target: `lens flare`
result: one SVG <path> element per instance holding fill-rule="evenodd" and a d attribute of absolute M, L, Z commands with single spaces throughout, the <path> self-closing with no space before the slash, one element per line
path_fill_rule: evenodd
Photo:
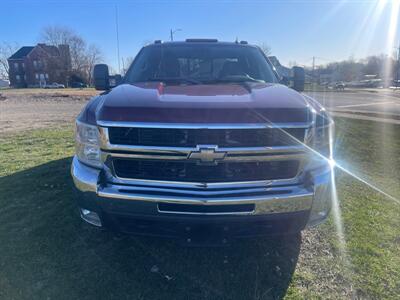
<path fill-rule="evenodd" d="M 389 199 L 400 205 L 400 200 L 371 183 L 368 182 L 368 181 L 347 168 L 341 165 L 337 162 L 331 157 L 327 157 L 317 151 L 302 141 L 298 139 L 289 133 L 282 129 L 280 129 L 283 133 L 303 146 L 308 151 L 316 157 L 325 161 L 331 166 L 336 168 L 345 173 L 349 175 L 355 179 L 366 185 L 375 191 L 383 195 Z M 259 113 L 255 111 L 252 111 L 256 114 L 261 118 L 268 124 L 274 125 L 274 123 L 269 120 Z M 330 141 L 331 153 L 333 153 L 333 132 L 329 132 L 330 136 L 329 137 Z"/>
<path fill-rule="evenodd" d="M 389 27 L 388 33 L 387 48 L 388 51 L 391 52 L 394 46 L 395 39 L 398 28 L 398 21 L 400 6 L 400 0 L 395 0 L 391 2 L 391 11 Z"/>
<path fill-rule="evenodd" d="M 340 206 L 340 202 L 338 198 L 335 178 L 333 175 L 331 180 L 332 204 L 332 214 L 336 230 L 337 237 L 339 242 L 339 249 L 347 267 L 351 267 L 350 261 L 347 255 L 347 250 L 344 232 L 341 211 Z"/>
<path fill-rule="evenodd" d="M 352 54 L 356 49 L 362 51 L 360 55 L 365 56 L 369 55 L 368 51 L 370 48 L 373 41 L 373 37 L 375 36 L 377 27 L 383 11 L 384 7 L 381 2 L 376 2 L 370 4 L 366 13 L 363 19 L 360 23 L 355 29 L 355 33 L 354 33 L 350 43 L 351 43 L 349 49 Z M 362 47 L 362 49 L 357 49 L 362 44 L 360 40 L 365 39 L 367 47 Z M 368 32 L 368 34 L 364 33 Z"/>

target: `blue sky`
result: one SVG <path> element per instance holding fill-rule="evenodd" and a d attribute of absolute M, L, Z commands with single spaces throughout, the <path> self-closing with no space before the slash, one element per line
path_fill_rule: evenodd
<path fill-rule="evenodd" d="M 119 19 L 120 57 L 134 56 L 145 42 L 157 39 L 168 40 L 170 28 L 182 28 L 181 32 L 176 32 L 175 39 L 180 40 L 191 37 L 209 37 L 232 42 L 237 37 L 255 44 L 266 43 L 272 48 L 272 52 L 285 64 L 295 60 L 298 64 L 311 65 L 313 55 L 317 57 L 316 64 L 353 57 L 358 58 L 373 54 L 393 52 L 393 46 L 388 44 L 389 35 L 397 46 L 400 39 L 400 23 L 394 24 L 390 21 L 397 15 L 393 11 L 400 0 L 384 1 L 380 0 L 372 1 L 313 1 L 309 0 L 299 1 L 124 1 L 81 1 L 73 0 L 67 1 L 1 0 L 0 9 L 5 12 L 0 19 L 0 41 L 16 42 L 20 45 L 32 45 L 38 41 L 41 29 L 47 25 L 60 25 L 69 27 L 84 37 L 87 41 L 100 47 L 104 55 L 105 62 L 115 67 L 117 63 L 115 28 L 115 4 L 118 8 Z"/>

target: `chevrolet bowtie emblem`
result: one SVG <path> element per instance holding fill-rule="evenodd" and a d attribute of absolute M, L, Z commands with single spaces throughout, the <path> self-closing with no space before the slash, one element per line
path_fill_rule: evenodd
<path fill-rule="evenodd" d="M 197 145 L 196 150 L 191 152 L 188 156 L 188 159 L 197 160 L 197 163 L 204 164 L 216 164 L 218 160 L 221 160 L 225 158 L 226 154 L 226 152 L 222 151 L 218 151 L 218 146 L 214 145 Z"/>

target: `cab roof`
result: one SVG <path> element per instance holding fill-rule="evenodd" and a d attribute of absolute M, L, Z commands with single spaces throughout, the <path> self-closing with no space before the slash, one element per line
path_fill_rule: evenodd
<path fill-rule="evenodd" d="M 219 41 L 216 39 L 187 39 L 184 41 L 169 41 L 155 40 L 154 43 L 148 45 L 146 46 L 157 45 L 185 45 L 189 44 L 194 45 L 192 44 L 212 45 L 210 44 L 216 45 L 214 44 L 223 45 L 242 45 L 251 46 L 253 45 L 249 45 L 247 41 L 241 41 L 229 42 Z"/>

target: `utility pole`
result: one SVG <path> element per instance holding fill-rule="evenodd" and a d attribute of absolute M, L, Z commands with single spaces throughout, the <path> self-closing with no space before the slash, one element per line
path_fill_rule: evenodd
<path fill-rule="evenodd" d="M 395 83 L 396 88 L 399 87 L 400 81 L 399 83 L 400 79 L 400 43 L 399 41 L 399 45 L 397 49 L 397 61 L 396 78 L 396 85 Z"/>
<path fill-rule="evenodd" d="M 312 77 L 315 82 L 315 56 L 313 56 L 312 61 Z"/>
<path fill-rule="evenodd" d="M 176 32 L 181 31 L 183 30 L 181 29 L 174 29 L 176 30 L 170 29 L 170 40 L 173 41 L 174 40 L 173 37 Z"/>
<path fill-rule="evenodd" d="M 116 31 L 117 49 L 118 68 L 118 73 L 121 74 L 120 61 L 120 57 L 119 40 L 119 36 L 118 19 L 118 14 L 117 5 L 115 5 L 115 15 Z"/>

